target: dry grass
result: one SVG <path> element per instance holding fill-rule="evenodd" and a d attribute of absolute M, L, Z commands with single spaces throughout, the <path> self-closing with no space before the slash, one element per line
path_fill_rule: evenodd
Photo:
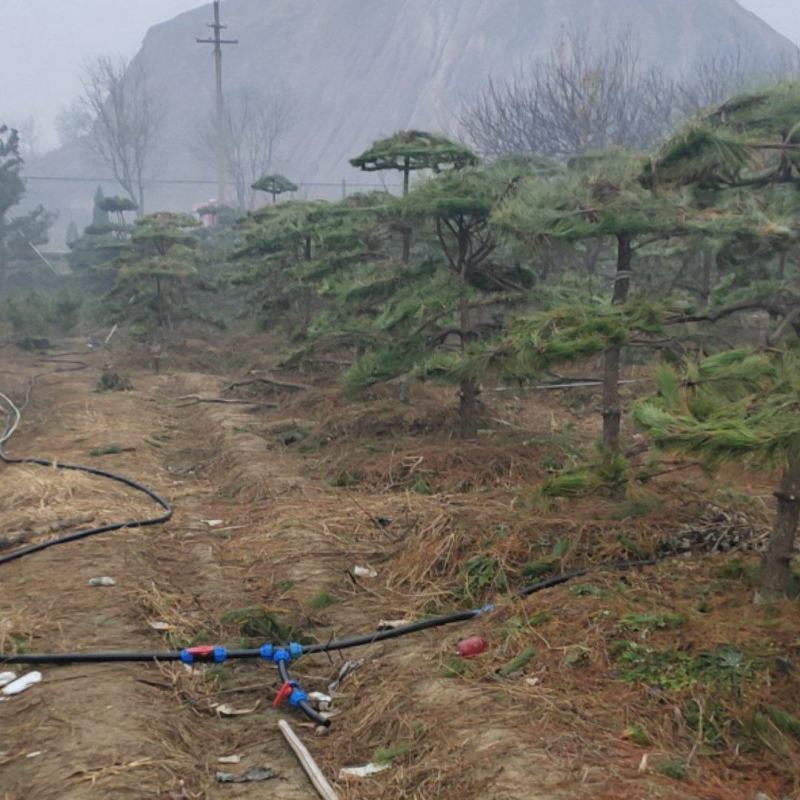
<path fill-rule="evenodd" d="M 658 478 L 648 488 L 649 497 L 567 499 L 536 505 L 531 488 L 550 469 L 541 460 L 566 449 L 556 413 L 505 403 L 501 416 L 526 430 L 539 415 L 547 430 L 482 439 L 475 445 L 428 438 L 452 409 L 452 394 L 426 388 L 413 408 L 404 407 L 378 392 L 366 404 L 347 404 L 330 388 L 293 396 L 277 413 L 257 416 L 235 408 L 202 407 L 179 410 L 172 426 L 154 425 L 166 448 L 187 447 L 200 475 L 219 494 L 195 499 L 188 476 L 185 504 L 202 503 L 195 515 L 224 517 L 228 534 L 206 531 L 207 561 L 198 558 L 188 512 L 180 512 L 172 534 L 153 539 L 127 555 L 127 566 L 139 576 L 157 573 L 136 595 L 139 625 L 158 618 L 184 643 L 199 635 L 232 643 L 241 632 L 222 618 L 244 602 L 273 613 L 318 640 L 370 630 L 379 618 L 412 617 L 498 598 L 498 612 L 471 622 L 355 651 L 304 660 L 295 668 L 308 690 L 325 690 L 345 657 L 367 659 L 336 694 L 334 727 L 325 738 L 305 737 L 327 774 L 374 759 L 377 750 L 393 756 L 391 769 L 369 779 L 340 782 L 341 796 L 349 800 L 392 797 L 450 800 L 478 797 L 530 800 L 584 797 L 751 799 L 757 791 L 784 797 L 800 785 L 798 742 L 786 720 L 767 711 L 773 706 L 799 717 L 796 662 L 800 656 L 800 619 L 794 603 L 753 606 L 748 578 L 752 555 L 669 559 L 656 568 L 627 572 L 601 571 L 522 601 L 508 592 L 530 581 L 526 569 L 547 562 L 555 572 L 651 554 L 698 531 L 697 550 L 739 537 L 748 543 L 762 535 L 770 507 L 721 493 L 708 503 L 710 485 L 679 473 Z M 260 713 L 275 677 L 252 664 L 191 672 L 170 665 L 151 677 L 155 691 L 208 722 L 221 699 L 249 708 L 260 699 L 259 711 L 241 721 L 243 742 L 261 741 L 273 718 Z M 153 724 L 162 785 L 176 786 L 193 769 L 186 796 L 203 796 L 213 781 L 207 756 L 221 727 L 204 726 L 200 737 L 184 716 Z M 698 664 L 722 647 L 735 647 L 749 665 L 734 682 L 702 669 L 685 685 L 674 680 L 678 666 Z M 274 435 L 284 420 L 310 420 L 311 440 L 288 446 Z M 481 633 L 490 644 L 484 656 L 468 661 L 454 656 L 459 638 Z M 633 645 L 664 657 L 644 678 L 624 656 Z M 217 391 L 223 381 L 207 376 L 181 376 L 172 392 Z M 366 476 L 357 486 L 336 486 L 313 478 L 358 465 Z M 52 495 L 53 503 L 100 502 L 93 487 L 75 485 L 71 496 Z M 143 465 L 163 479 L 164 452 L 145 447 Z M 106 419 L 78 414 L 71 435 L 86 436 Z M 497 672 L 529 647 L 536 652 L 520 669 L 504 678 Z M 357 563 L 376 568 L 379 577 L 352 582 L 345 573 Z M 121 396 L 125 413 L 136 414 L 141 437 L 143 400 Z M 657 772 L 672 761 L 686 770 L 685 781 Z M 87 766 L 87 770 L 124 769 L 134 758 Z M 320 610 L 311 601 L 322 591 L 341 601 Z M 768 475 L 747 491 L 763 495 Z M 422 476 L 431 493 L 410 490 Z M 26 502 L 49 487 L 32 487 Z"/>

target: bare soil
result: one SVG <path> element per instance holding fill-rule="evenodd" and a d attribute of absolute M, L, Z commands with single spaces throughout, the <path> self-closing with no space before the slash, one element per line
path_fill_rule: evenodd
<path fill-rule="evenodd" d="M 566 541 L 561 568 L 613 560 L 706 525 L 715 535 L 746 528 L 761 536 L 770 510 L 770 476 L 730 475 L 715 484 L 696 470 L 660 478 L 636 513 L 605 497 L 537 502 L 534 486 L 568 463 L 594 432 L 593 399 L 494 397 L 478 442 L 463 444 L 437 433 L 449 419 L 452 394 L 423 386 L 410 407 L 379 391 L 362 403 L 345 402 L 329 385 L 298 392 L 253 388 L 224 392 L 232 375 L 128 370 L 133 391 L 96 393 L 101 357 L 91 356 L 89 370 L 42 378 L 10 451 L 103 466 L 141 480 L 169 498 L 177 511 L 169 525 L 140 531 L 131 529 L 52 549 L 3 567 L 0 576 L 0 651 L 163 650 L 195 643 L 255 644 L 273 620 L 312 641 L 373 630 L 378 621 L 477 606 L 523 581 L 522 566 L 549 558 Z M 273 668 L 252 662 L 189 670 L 173 665 L 110 665 L 43 668 L 43 683 L 0 704 L 0 798 L 310 798 L 316 796 L 276 730 L 280 714 L 289 718 L 343 798 L 496 798 L 504 800 L 629 797 L 751 800 L 759 790 L 775 800 L 798 796 L 797 742 L 790 736 L 761 732 L 766 745 L 732 750 L 707 743 L 685 712 L 695 687 L 671 693 L 626 680 L 613 648 L 624 614 L 671 610 L 687 619 L 679 629 L 624 633 L 629 639 L 690 654 L 732 643 L 788 666 L 740 696 L 742 724 L 766 703 L 797 713 L 800 619 L 796 603 L 754 606 L 747 584 L 718 577 L 732 556 L 717 553 L 701 558 L 679 558 L 633 573 L 602 572 L 522 601 L 502 599 L 497 613 L 474 622 L 330 656 L 303 659 L 296 669 L 307 690 L 325 690 L 348 659 L 361 663 L 335 694 L 333 728 L 322 736 L 293 711 L 271 707 L 279 682 Z M 0 467 L 0 533 L 44 529 L 62 519 L 117 520 L 150 511 L 138 497 L 103 480 L 32 467 Z M 5 351 L 0 382 L 17 397 L 36 366 L 34 357 Z M 369 779 L 337 779 L 340 767 L 369 763 L 380 749 L 393 756 L 391 768 Z M 219 784 L 216 771 L 240 771 L 269 765 L 279 777 L 263 783 Z M 490 650 L 474 662 L 452 659 L 459 639 L 484 634 Z M 701 513 L 707 494 L 738 504 L 747 492 L 746 512 Z M 533 661 L 506 678 L 496 671 L 526 647 L 535 648 Z M 674 760 L 686 765 L 685 777 L 664 774 L 655 767 Z M 188 401 L 221 397 L 255 400 L 259 406 Z M 492 560 L 484 581 L 470 563 L 477 555 Z M 106 575 L 117 580 L 113 587 L 89 587 L 88 578 Z M 378 578 L 352 578 L 356 564 L 376 569 Z M 219 764 L 219 756 L 242 755 L 239 765 Z M 219 703 L 249 713 L 224 717 Z M 635 724 L 647 728 L 647 738 L 630 735 Z"/>

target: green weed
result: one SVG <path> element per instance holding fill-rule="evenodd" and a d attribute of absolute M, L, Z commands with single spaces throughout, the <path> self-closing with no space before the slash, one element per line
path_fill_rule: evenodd
<path fill-rule="evenodd" d="M 318 611 L 340 602 L 339 598 L 324 590 L 322 590 L 315 595 L 309 602 L 309 606 L 313 609 Z"/>

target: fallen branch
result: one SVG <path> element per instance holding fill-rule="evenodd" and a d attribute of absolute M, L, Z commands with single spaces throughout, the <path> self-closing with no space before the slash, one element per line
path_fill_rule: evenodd
<path fill-rule="evenodd" d="M 279 720 L 278 724 L 281 732 L 292 749 L 317 792 L 323 800 L 339 800 L 339 796 L 327 781 L 320 769 L 307 749 L 291 728 L 287 721 Z"/>
<path fill-rule="evenodd" d="M 55 533 L 92 522 L 95 515 L 82 515 L 64 520 L 10 533 L 0 537 L 0 550 L 6 549 L 12 546 L 25 543 L 32 538 Z"/>
<path fill-rule="evenodd" d="M 181 408 L 202 403 L 241 405 L 258 406 L 270 408 L 278 408 L 278 404 L 254 401 L 235 399 L 217 398 L 203 397 L 196 395 L 187 395 L 178 398 L 179 401 L 184 401 L 177 404 L 177 408 Z"/>
<path fill-rule="evenodd" d="M 223 391 L 230 391 L 239 387 L 260 383 L 280 389 L 295 391 L 307 391 L 312 388 L 307 385 L 274 378 L 268 375 L 254 375 L 253 377 L 236 381 L 225 387 Z"/>

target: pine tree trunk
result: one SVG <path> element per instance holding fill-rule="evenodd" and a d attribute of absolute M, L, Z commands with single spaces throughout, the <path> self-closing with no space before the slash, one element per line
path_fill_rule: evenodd
<path fill-rule="evenodd" d="M 411 229 L 408 225 L 403 225 L 402 238 L 402 262 L 407 265 L 410 260 L 411 237 L 412 233 Z M 409 191 L 410 169 L 409 158 L 405 156 L 403 174 L 403 196 L 406 197 Z"/>
<path fill-rule="evenodd" d="M 164 327 L 165 323 L 165 315 L 162 289 L 160 277 L 156 276 L 157 300 L 157 311 L 159 327 Z"/>
<path fill-rule="evenodd" d="M 792 453 L 784 469 L 780 489 L 777 493 L 778 505 L 773 525 L 773 530 L 761 565 L 758 584 L 760 592 L 766 596 L 782 596 L 789 592 L 792 578 L 790 566 L 800 514 L 800 453 Z"/>
<path fill-rule="evenodd" d="M 477 404 L 478 388 L 474 380 L 470 378 L 464 378 L 460 384 L 460 402 L 459 406 L 460 418 L 460 434 L 462 439 L 469 439 L 477 437 Z M 470 327 L 469 303 L 466 295 L 465 276 L 462 272 L 462 295 L 460 303 L 460 320 L 461 342 L 460 347 L 462 356 L 466 354 L 467 344 L 467 339 Z"/>
<path fill-rule="evenodd" d="M 708 307 L 710 301 L 712 272 L 714 264 L 714 255 L 713 251 L 707 249 L 702 252 L 702 273 L 701 296 L 701 300 L 703 308 Z"/>
<path fill-rule="evenodd" d="M 621 413 L 619 390 L 621 348 L 618 345 L 606 350 L 604 360 L 603 393 L 603 444 L 604 450 L 609 457 L 618 454 L 620 445 Z"/>
<path fill-rule="evenodd" d="M 603 444 L 608 457 L 618 454 L 620 447 L 621 407 L 619 390 L 621 347 L 616 344 L 605 351 L 604 362 L 603 395 Z M 623 304 L 627 301 L 630 284 L 630 272 L 632 260 L 631 237 L 627 234 L 619 234 L 617 238 L 618 248 L 617 271 L 612 302 L 615 306 Z"/>
<path fill-rule="evenodd" d="M 476 384 L 471 378 L 465 378 L 460 385 L 460 435 L 462 439 L 472 439 L 477 437 L 477 397 L 478 393 Z"/>

